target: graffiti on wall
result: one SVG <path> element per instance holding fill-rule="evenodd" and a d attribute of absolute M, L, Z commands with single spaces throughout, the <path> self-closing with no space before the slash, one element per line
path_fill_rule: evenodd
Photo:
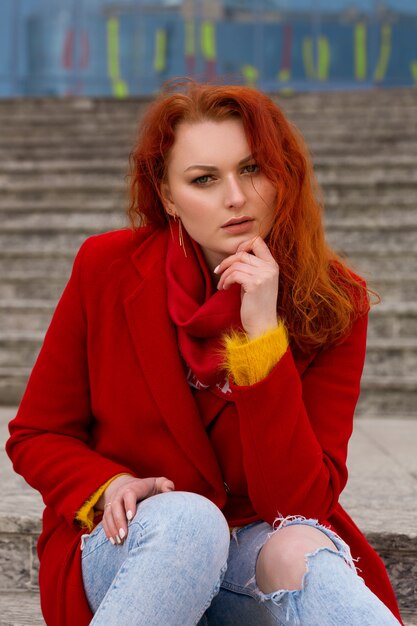
<path fill-rule="evenodd" d="M 287 20 L 277 24 L 241 24 L 224 21 L 169 19 L 153 18 L 146 25 L 119 15 L 105 18 L 101 29 L 94 28 L 94 35 L 84 27 L 82 33 L 78 33 L 78 46 L 74 45 L 76 34 L 70 29 L 64 34 L 61 55 L 61 68 L 64 72 L 87 76 L 93 62 L 95 71 L 100 68 L 101 75 L 107 82 L 107 91 L 119 99 L 132 94 L 156 92 L 165 80 L 173 76 L 193 76 L 201 80 L 213 81 L 220 78 L 263 88 L 282 90 L 321 85 L 331 88 L 335 86 L 406 85 L 417 85 L 417 18 L 404 22 L 404 18 L 391 22 L 373 22 L 363 19 L 347 24 L 336 20 L 323 22 L 319 32 L 315 32 L 308 20 Z M 97 32 L 105 39 L 106 59 L 94 62 Z M 88 81 L 73 84 L 73 90 L 88 90 Z M 140 46 L 133 44 L 139 40 Z M 140 38 L 137 31 L 140 26 Z"/>

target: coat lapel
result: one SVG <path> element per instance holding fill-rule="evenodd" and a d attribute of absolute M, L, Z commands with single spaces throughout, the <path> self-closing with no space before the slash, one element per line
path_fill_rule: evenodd
<path fill-rule="evenodd" d="M 216 490 L 223 491 L 223 481 L 217 460 L 198 412 L 197 407 L 185 377 L 183 366 L 178 350 L 175 329 L 170 319 L 167 307 L 165 265 L 166 233 L 162 233 L 158 236 L 153 236 L 140 245 L 131 258 L 140 275 L 140 282 L 134 292 L 127 297 L 124 303 L 126 318 L 137 356 L 144 376 L 155 401 L 172 434 L 191 461 L 201 474 Z"/>

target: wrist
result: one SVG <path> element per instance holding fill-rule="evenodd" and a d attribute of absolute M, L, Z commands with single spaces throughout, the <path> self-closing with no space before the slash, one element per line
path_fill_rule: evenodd
<path fill-rule="evenodd" d="M 279 325 L 276 317 L 273 321 L 260 325 L 255 328 L 245 330 L 247 336 L 248 342 L 259 338 L 260 337 L 277 329 Z"/>

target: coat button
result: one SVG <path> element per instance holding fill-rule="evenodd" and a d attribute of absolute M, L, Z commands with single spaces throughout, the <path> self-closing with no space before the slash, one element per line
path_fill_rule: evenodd
<path fill-rule="evenodd" d="M 225 490 L 227 494 L 230 494 L 231 492 L 230 488 L 226 482 L 222 483 L 224 484 Z"/>

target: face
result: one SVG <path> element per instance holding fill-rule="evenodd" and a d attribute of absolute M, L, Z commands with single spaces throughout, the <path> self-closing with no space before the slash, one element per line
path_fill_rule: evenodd
<path fill-rule="evenodd" d="M 178 126 L 175 139 L 167 165 L 167 180 L 161 187 L 165 209 L 169 215 L 179 217 L 185 230 L 201 247 L 209 266 L 212 270 L 226 257 L 235 253 L 239 244 L 258 235 L 265 238 L 273 226 L 276 192 L 273 183 L 263 175 L 253 157 L 246 138 L 242 122 L 238 119 L 233 118 L 220 122 L 208 120 L 194 123 L 183 123 Z"/>

